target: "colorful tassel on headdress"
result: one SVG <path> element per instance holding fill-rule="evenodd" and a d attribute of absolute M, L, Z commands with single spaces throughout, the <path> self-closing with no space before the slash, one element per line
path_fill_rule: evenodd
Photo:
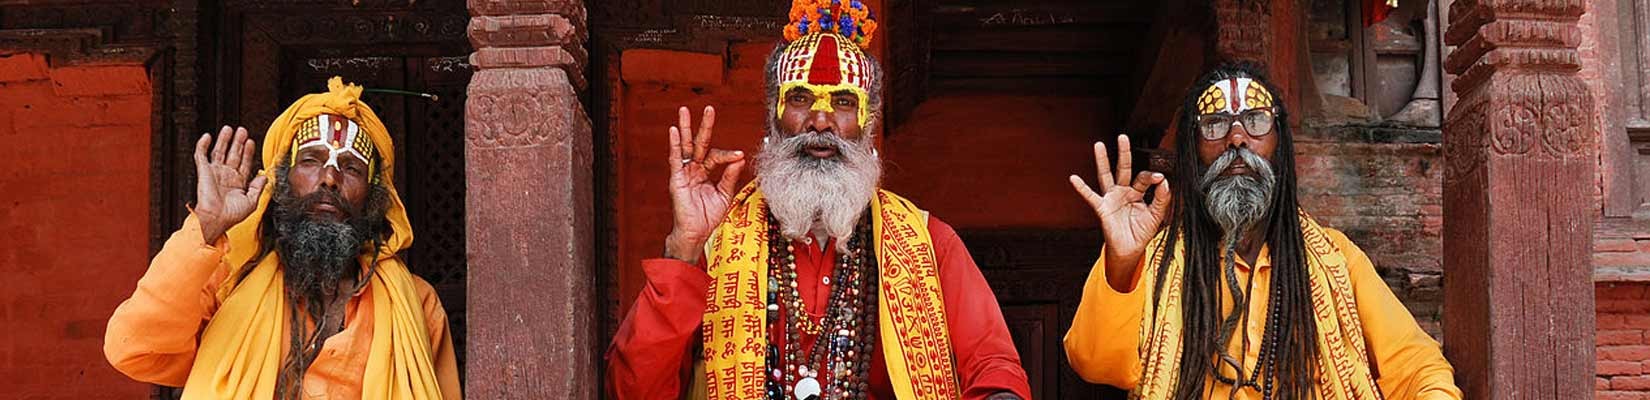
<path fill-rule="evenodd" d="M 837 33 L 862 48 L 867 48 L 878 26 L 874 13 L 860 0 L 794 0 L 789 14 L 790 20 L 783 31 L 786 41 L 794 41 L 809 34 L 822 32 Z"/>

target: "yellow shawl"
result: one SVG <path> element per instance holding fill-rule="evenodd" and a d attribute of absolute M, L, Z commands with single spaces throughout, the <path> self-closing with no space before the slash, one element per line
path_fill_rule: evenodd
<path fill-rule="evenodd" d="M 373 333 L 362 383 L 363 399 L 435 399 L 441 396 L 421 302 L 415 291 L 414 278 L 396 254 L 412 243 L 413 236 L 404 208 L 393 186 L 394 153 L 389 133 L 370 108 L 359 100 L 361 86 L 346 85 L 336 76 L 328 82 L 329 92 L 306 95 L 277 117 L 265 135 L 262 150 L 263 166 L 274 166 L 285 157 L 298 126 L 305 121 L 323 113 L 338 114 L 357 122 L 375 143 L 384 164 L 378 169 L 382 182 L 388 189 L 390 202 L 386 215 L 393 231 L 377 254 L 362 254 L 361 263 L 377 262 L 378 268 L 368 284 L 373 302 Z M 226 232 L 231 249 L 225 260 L 231 271 L 217 295 L 221 304 L 202 334 L 196 358 L 184 390 L 183 399 L 271 399 L 274 395 L 275 385 L 287 345 L 287 308 L 278 258 L 273 252 L 261 260 L 238 283 L 234 279 L 259 250 L 261 220 L 275 191 L 273 169 L 262 171 L 269 178 L 256 210 L 248 218 Z"/>
<path fill-rule="evenodd" d="M 1320 225 L 1303 211 L 1299 211 L 1310 279 L 1310 292 L 1318 336 L 1318 378 L 1316 388 L 1320 398 L 1327 400 L 1380 399 L 1381 394 L 1371 373 L 1367 350 L 1345 258 Z M 1140 332 L 1142 375 L 1131 399 L 1164 399 L 1172 395 L 1176 386 L 1182 352 L 1182 282 L 1184 245 L 1180 250 L 1169 262 L 1162 288 L 1167 291 L 1160 297 L 1155 297 L 1153 280 L 1141 280 L 1147 299 L 1156 299 L 1147 302 Z M 1148 253 L 1155 256 L 1146 266 L 1155 269 L 1162 257 L 1167 234 L 1165 229 L 1148 247 Z M 1154 315 L 1152 301 L 1157 303 Z"/>
<path fill-rule="evenodd" d="M 927 228 L 926 215 L 907 200 L 887 191 L 879 191 L 871 209 L 879 270 L 879 342 L 897 399 L 958 399 L 960 391 L 954 367 L 934 249 Z M 708 306 L 702 323 L 707 398 L 757 399 L 763 396 L 767 334 L 766 306 L 768 238 L 767 205 L 754 182 L 739 193 L 726 219 L 707 241 L 707 271 L 714 281 L 707 291 Z"/>

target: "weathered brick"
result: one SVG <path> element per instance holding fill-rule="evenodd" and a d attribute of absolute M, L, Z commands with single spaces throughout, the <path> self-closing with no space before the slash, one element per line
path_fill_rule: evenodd
<path fill-rule="evenodd" d="M 1596 365 L 1597 375 L 1606 376 L 1640 375 L 1644 372 L 1642 362 L 1632 361 L 1598 361 Z"/>
<path fill-rule="evenodd" d="M 1598 330 L 1596 337 L 1596 343 L 1598 346 L 1615 345 L 1624 345 L 1647 344 L 1645 341 L 1644 331 L 1636 330 Z"/>
<path fill-rule="evenodd" d="M 1644 392 L 1609 390 L 1602 390 L 1596 393 L 1596 400 L 1643 400 L 1650 399 L 1650 395 Z"/>
<path fill-rule="evenodd" d="M 1620 376 L 1611 378 L 1611 389 L 1616 390 L 1650 390 L 1650 376 L 1644 376 Z"/>
<path fill-rule="evenodd" d="M 1597 284 L 1595 288 L 1595 296 L 1599 299 L 1640 299 L 1650 297 L 1650 286 L 1642 283 L 1618 282 Z"/>
<path fill-rule="evenodd" d="M 1596 301 L 1595 306 L 1598 313 L 1613 313 L 1636 314 L 1650 313 L 1650 299 L 1611 299 Z"/>
<path fill-rule="evenodd" d="M 1650 345 L 1629 345 L 1625 346 L 1599 346 L 1597 350 L 1597 357 L 1601 362 L 1606 360 L 1623 361 L 1641 361 L 1650 360 Z"/>
<path fill-rule="evenodd" d="M 1634 252 L 1638 250 L 1637 245 L 1633 239 L 1627 238 L 1608 238 L 1595 240 L 1594 247 L 1596 252 Z"/>

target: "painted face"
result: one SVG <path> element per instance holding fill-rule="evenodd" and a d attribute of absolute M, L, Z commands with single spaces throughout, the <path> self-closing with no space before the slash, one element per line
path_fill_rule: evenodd
<path fill-rule="evenodd" d="M 864 126 L 868 120 L 869 114 L 867 85 L 870 79 L 870 62 L 860 48 L 835 33 L 813 33 L 794 41 L 787 47 L 775 66 L 780 83 L 778 98 L 772 100 L 778 104 L 778 117 L 782 118 L 788 106 L 786 96 L 799 88 L 813 93 L 813 101 L 809 107 L 811 111 L 830 112 L 835 110 L 832 104 L 833 94 L 845 91 L 856 94 L 858 103 L 856 118 L 860 126 Z"/>
<path fill-rule="evenodd" d="M 340 168 L 340 157 L 353 157 L 363 164 L 367 164 L 369 175 L 376 181 L 378 176 L 375 163 L 370 155 L 375 153 L 375 147 L 366 133 L 361 131 L 357 123 L 342 116 L 330 114 L 321 114 L 303 123 L 294 138 L 292 149 L 292 156 L 295 161 L 299 151 L 310 148 L 321 148 L 327 151 L 328 157 L 324 167 Z"/>
<path fill-rule="evenodd" d="M 1264 136 L 1272 131 L 1274 99 L 1271 93 L 1260 83 L 1248 78 L 1231 78 L 1217 81 L 1206 88 L 1198 98 L 1197 105 L 1199 115 L 1198 122 L 1201 136 L 1207 140 L 1220 140 L 1227 135 L 1234 124 L 1241 125 L 1250 136 Z"/>

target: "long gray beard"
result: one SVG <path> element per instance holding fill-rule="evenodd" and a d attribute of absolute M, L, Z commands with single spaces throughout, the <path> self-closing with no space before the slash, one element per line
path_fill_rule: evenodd
<path fill-rule="evenodd" d="M 780 232 L 788 238 L 801 241 L 811 232 L 822 233 L 836 240 L 837 249 L 844 252 L 860 217 L 868 208 L 880 180 L 882 162 L 873 151 L 869 134 L 858 142 L 851 142 L 831 133 L 808 132 L 787 138 L 771 131 L 757 159 L 758 172 L 756 178 L 768 202 L 769 210 L 780 225 Z M 827 159 L 818 159 L 805 151 L 809 145 L 834 144 L 838 155 Z"/>
<path fill-rule="evenodd" d="M 1200 181 L 1200 187 L 1205 195 L 1205 206 L 1208 213 L 1224 231 L 1226 245 L 1233 246 L 1243 234 L 1256 225 L 1269 211 L 1276 181 L 1273 169 L 1265 159 L 1248 149 L 1236 148 L 1225 152 L 1211 164 Z M 1241 157 L 1254 174 L 1226 176 L 1219 175 L 1235 160 Z"/>

